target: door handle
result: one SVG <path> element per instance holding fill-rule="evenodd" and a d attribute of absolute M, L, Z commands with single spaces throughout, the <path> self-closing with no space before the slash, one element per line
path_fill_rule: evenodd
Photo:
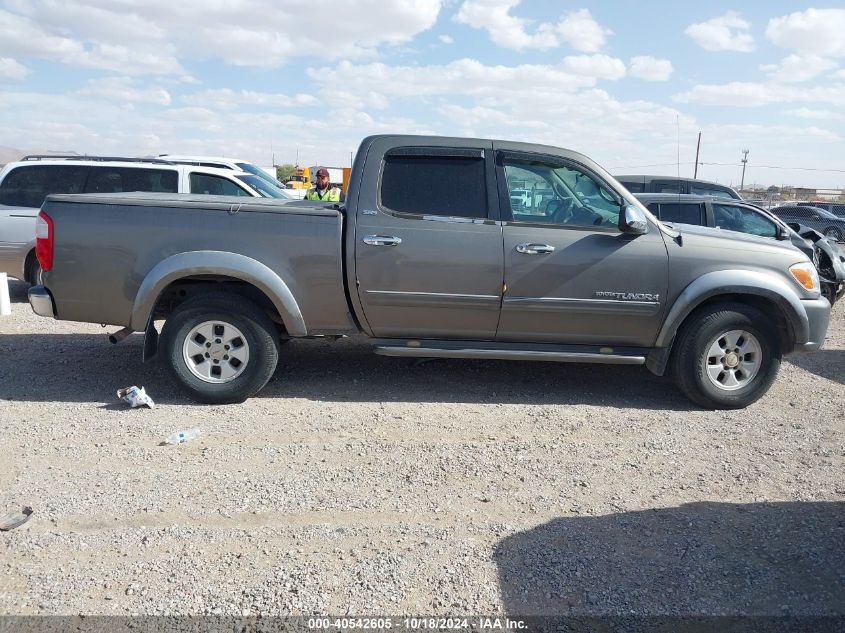
<path fill-rule="evenodd" d="M 555 252 L 555 247 L 547 244 L 525 243 L 516 245 L 516 251 L 520 253 L 533 255 L 538 254 L 547 254 Z"/>
<path fill-rule="evenodd" d="M 402 239 L 398 237 L 378 235 L 370 235 L 363 238 L 363 242 L 366 244 L 376 246 L 395 246 L 402 243 Z"/>

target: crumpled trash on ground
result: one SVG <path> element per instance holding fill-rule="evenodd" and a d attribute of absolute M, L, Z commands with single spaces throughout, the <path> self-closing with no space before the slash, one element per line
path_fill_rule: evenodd
<path fill-rule="evenodd" d="M 155 405 L 152 399 L 145 391 L 144 387 L 131 386 L 117 390 L 117 397 L 129 404 L 131 408 L 135 408 L 143 406 L 153 409 Z"/>
<path fill-rule="evenodd" d="M 33 512 L 33 508 L 26 506 L 19 512 L 15 512 L 0 516 L 0 531 L 7 531 L 18 527 L 28 521 Z"/>

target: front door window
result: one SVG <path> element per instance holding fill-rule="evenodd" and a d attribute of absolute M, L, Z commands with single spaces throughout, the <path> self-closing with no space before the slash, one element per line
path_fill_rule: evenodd
<path fill-rule="evenodd" d="M 513 221 L 523 223 L 560 225 L 574 227 L 595 227 L 616 228 L 619 222 L 620 202 L 617 196 L 609 191 L 606 186 L 584 171 L 572 166 L 546 162 L 504 158 L 503 163 Z"/>

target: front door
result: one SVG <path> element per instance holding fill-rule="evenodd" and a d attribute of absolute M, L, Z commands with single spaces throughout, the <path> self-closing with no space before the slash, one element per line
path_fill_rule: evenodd
<path fill-rule="evenodd" d="M 479 141 L 466 147 L 407 147 L 390 149 L 382 161 L 368 162 L 365 180 L 379 185 L 362 189 L 359 201 L 354 244 L 358 296 L 370 334 L 377 337 L 482 340 L 493 340 L 500 311 L 503 276 L 502 230 L 496 215 L 498 208 L 491 155 L 492 143 Z M 377 147 L 370 150 L 371 155 L 378 152 Z"/>
<path fill-rule="evenodd" d="M 508 206 L 504 228 L 505 290 L 497 340 L 513 342 L 538 342 L 597 345 L 650 346 L 655 339 L 660 325 L 668 282 L 668 255 L 660 230 L 651 223 L 647 234 L 633 235 L 620 232 L 618 225 L 623 200 L 596 172 L 575 161 L 555 156 L 503 151 L 497 153 L 497 169 L 503 206 Z M 505 194 L 503 190 L 530 190 L 527 201 Z"/>

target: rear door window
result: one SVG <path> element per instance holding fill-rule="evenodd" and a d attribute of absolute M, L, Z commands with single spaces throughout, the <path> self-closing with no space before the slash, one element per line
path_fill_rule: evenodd
<path fill-rule="evenodd" d="M 640 182 L 626 181 L 619 181 L 629 192 L 634 193 L 645 193 L 645 187 L 644 183 Z"/>
<path fill-rule="evenodd" d="M 477 156 L 425 155 L 411 155 L 401 154 L 385 156 L 381 180 L 381 205 L 389 211 L 419 215 L 474 218 L 488 218 L 488 208 L 484 156 L 479 150 Z"/>
<path fill-rule="evenodd" d="M 664 221 L 668 222 L 681 223 L 695 225 L 705 225 L 704 205 L 700 203 L 660 203 L 659 208 L 659 218 Z"/>
<path fill-rule="evenodd" d="M 777 225 L 771 220 L 753 210 L 735 205 L 717 204 L 713 203 L 714 225 L 720 228 L 759 236 L 775 238 L 777 234 Z"/>
<path fill-rule="evenodd" d="M 652 181 L 651 192 L 656 193 L 686 193 L 683 190 L 683 183 L 680 181 Z"/>
<path fill-rule="evenodd" d="M 82 193 L 89 168 L 85 166 L 68 164 L 70 165 L 26 165 L 18 167 L 8 173 L 0 185 L 0 204 L 11 206 L 36 208 L 41 206 L 46 195 L 53 193 Z"/>
<path fill-rule="evenodd" d="M 715 185 L 709 185 L 694 183 L 690 183 L 690 193 L 697 195 L 706 195 L 719 198 L 732 199 L 736 199 L 729 189 Z"/>
<path fill-rule="evenodd" d="M 92 167 L 85 188 L 85 193 L 149 192 L 176 193 L 178 189 L 178 171 L 171 169 L 153 169 L 118 167 L 102 166 Z"/>

